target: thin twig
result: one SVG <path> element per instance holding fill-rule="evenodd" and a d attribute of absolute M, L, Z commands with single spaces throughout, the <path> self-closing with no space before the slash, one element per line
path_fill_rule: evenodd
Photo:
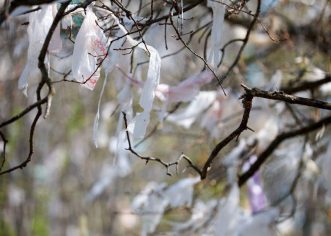
<path fill-rule="evenodd" d="M 306 90 L 310 90 L 318 88 L 322 85 L 331 82 L 331 76 L 330 74 L 326 74 L 325 77 L 319 80 L 313 81 L 306 81 L 295 87 L 290 86 L 288 87 L 284 87 L 280 88 L 280 90 L 286 93 L 291 94 Z"/>
<path fill-rule="evenodd" d="M 172 174 L 170 172 L 170 167 L 175 166 L 176 171 L 181 160 L 182 159 L 186 160 L 188 163 L 190 168 L 191 166 L 201 177 L 201 172 L 199 168 L 193 164 L 193 163 L 188 157 L 183 154 L 179 157 L 176 161 L 167 163 L 159 158 L 150 156 L 143 156 L 137 153 L 133 148 L 130 137 L 128 129 L 128 123 L 127 119 L 126 114 L 125 112 L 122 112 L 125 126 L 125 130 L 128 143 L 129 148 L 128 146 L 127 150 L 129 151 L 137 157 L 145 161 L 145 162 L 147 165 L 150 161 L 159 163 L 162 165 L 166 168 L 166 174 L 170 176 L 172 176 Z"/>
<path fill-rule="evenodd" d="M 257 7 L 256 12 L 252 21 L 249 26 L 247 30 L 246 35 L 242 42 L 243 42 L 235 59 L 229 68 L 224 75 L 221 76 L 221 78 L 219 78 L 221 85 L 224 81 L 237 65 L 241 57 L 242 53 L 248 42 L 250 35 L 257 20 L 259 16 L 260 12 L 261 4 L 261 0 L 257 0 Z"/>

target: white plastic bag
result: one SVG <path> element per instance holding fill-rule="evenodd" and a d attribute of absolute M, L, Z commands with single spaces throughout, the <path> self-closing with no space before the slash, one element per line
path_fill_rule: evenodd
<path fill-rule="evenodd" d="M 84 86 L 91 90 L 93 90 L 100 76 L 100 69 L 97 63 L 106 56 L 107 52 L 107 39 L 103 32 L 101 28 L 96 24 L 97 18 L 91 9 L 87 8 L 85 17 L 82 25 L 76 37 L 72 60 L 72 68 L 73 78 L 77 81 L 82 82 Z"/>
<path fill-rule="evenodd" d="M 24 94 L 27 94 L 28 80 L 31 74 L 32 73 L 37 71 L 38 65 L 38 57 L 48 32 L 53 22 L 55 12 L 53 10 L 53 5 L 50 4 L 48 5 L 41 6 L 41 10 L 30 13 L 29 18 L 29 25 L 27 29 L 29 42 L 27 62 L 18 82 L 18 88 L 23 90 Z M 53 49 L 56 49 L 53 43 Z M 52 44 L 52 39 L 50 44 Z"/>
<path fill-rule="evenodd" d="M 139 104 L 145 110 L 141 113 L 137 114 L 133 135 L 134 138 L 143 138 L 146 132 L 150 117 L 150 113 L 152 109 L 153 101 L 154 103 L 155 92 L 160 80 L 161 58 L 157 50 L 151 46 L 142 43 L 135 40 L 129 35 L 127 35 L 126 38 L 128 42 L 131 46 L 136 46 L 141 49 L 147 52 L 150 57 L 148 70 L 147 74 L 147 78 L 145 82 Z M 121 31 L 125 34 L 127 34 L 127 31 L 123 25 L 121 25 L 118 19 L 115 15 L 111 15 L 116 22 Z"/>

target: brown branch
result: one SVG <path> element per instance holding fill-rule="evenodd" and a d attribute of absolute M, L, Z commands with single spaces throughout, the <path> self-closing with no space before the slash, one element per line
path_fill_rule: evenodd
<path fill-rule="evenodd" d="M 31 158 L 34 152 L 34 134 L 37 123 L 42 113 L 41 105 L 39 106 L 38 107 L 38 111 L 34 119 L 30 129 L 29 142 L 29 152 L 27 157 L 24 161 L 19 164 L 4 171 L 2 171 L 1 170 L 0 175 L 3 175 L 11 172 L 15 170 L 24 168 L 31 160 Z"/>
<path fill-rule="evenodd" d="M 327 83 L 331 82 L 331 76 L 330 74 L 326 74 L 325 77 L 319 80 L 315 81 L 308 81 L 304 82 L 299 85 L 295 87 L 286 87 L 280 88 L 280 90 L 286 93 L 291 94 L 306 90 L 310 90 L 318 88 L 322 85 Z"/>
<path fill-rule="evenodd" d="M 297 25 L 291 20 L 287 16 L 283 15 L 278 12 L 272 12 L 274 14 L 282 19 L 285 26 L 281 30 L 287 34 L 282 40 L 294 39 L 298 41 L 302 40 L 304 38 L 305 42 L 309 42 L 316 46 L 319 51 L 328 56 L 330 55 L 330 37 L 321 37 L 321 31 L 318 26 L 322 27 L 327 28 L 327 24 L 321 24 L 320 20 L 321 15 L 317 14 L 319 17 L 306 24 L 302 25 Z M 226 19 L 230 24 L 234 25 L 238 25 L 249 29 L 249 24 L 246 19 L 242 17 L 243 18 L 226 17 Z"/>
<path fill-rule="evenodd" d="M 190 44 L 190 43 L 195 35 L 199 32 L 205 28 L 207 28 L 211 23 L 212 22 L 207 22 L 207 23 L 200 27 L 190 34 L 190 36 L 186 44 Z M 166 54 L 162 56 L 161 55 L 161 59 L 167 58 L 168 57 L 173 56 L 181 52 L 185 49 L 186 49 L 186 46 L 182 46 L 182 47 L 173 52 Z M 145 61 L 137 63 L 137 65 L 136 67 L 140 66 L 149 62 L 148 60 Z M 165 28 L 166 30 L 167 23 L 165 23 Z M 165 39 L 165 44 L 167 45 L 166 41 Z M 169 49 L 167 48 L 166 48 L 167 50 Z"/>
<path fill-rule="evenodd" d="M 269 145 L 258 157 L 256 161 L 251 165 L 250 169 L 246 171 L 246 172 L 239 176 L 238 184 L 241 186 L 245 184 L 249 178 L 253 176 L 255 172 L 259 170 L 259 169 L 262 165 L 279 145 L 284 141 L 301 135 L 307 134 L 331 123 L 331 116 L 327 116 L 329 117 L 324 118 L 317 122 L 303 127 L 301 128 L 279 134 Z"/>
<path fill-rule="evenodd" d="M 318 108 L 322 109 L 331 110 L 331 104 L 321 101 L 313 99 L 304 98 L 286 94 L 282 92 L 269 92 L 265 91 L 255 88 L 251 89 L 244 85 L 241 86 L 246 90 L 243 96 L 242 95 L 243 100 L 244 112 L 242 120 L 238 128 L 235 130 L 228 136 L 216 145 L 209 156 L 201 172 L 201 177 L 202 179 L 206 178 L 208 170 L 211 165 L 213 161 L 221 150 L 231 141 L 235 138 L 239 136 L 244 130 L 249 129 L 247 125 L 252 104 L 253 97 L 259 97 L 268 99 L 273 100 L 277 100 L 288 103 L 295 104 L 304 105 Z M 272 149 L 266 151 L 264 155 L 269 156 L 274 149 L 282 142 L 284 138 L 292 137 L 292 135 L 298 135 L 305 131 L 306 131 L 307 126 L 298 130 L 292 131 L 281 135 L 273 141 Z M 246 181 L 256 172 L 249 172 L 245 180 Z M 318 127 L 314 129 L 316 129 L 327 122 L 322 121 Z M 331 123 L 331 116 L 330 118 L 329 118 Z M 257 160 L 263 160 L 262 158 Z"/>
<path fill-rule="evenodd" d="M 292 104 L 295 104 L 307 106 L 314 107 L 327 110 L 331 110 L 331 103 L 326 102 L 314 99 L 306 98 L 301 97 L 287 94 L 283 92 L 275 91 L 270 92 L 262 90 L 255 88 L 248 88 L 247 86 L 243 85 L 242 86 L 245 90 L 247 94 L 249 94 L 254 97 L 259 97 L 268 99 L 281 101 Z"/>
<path fill-rule="evenodd" d="M 51 85 L 49 79 L 47 70 L 44 62 L 48 47 L 55 30 L 60 20 L 63 18 L 65 10 L 70 3 L 70 1 L 67 2 L 62 4 L 58 11 L 48 32 L 46 36 L 45 40 L 41 49 L 38 59 L 38 66 L 42 74 L 42 80 L 50 87 Z"/>
<path fill-rule="evenodd" d="M 186 7 L 184 7 L 182 11 L 180 11 L 176 11 L 172 16 L 176 16 L 182 13 L 182 12 L 186 12 L 194 8 L 200 4 L 204 2 L 204 0 L 197 0 L 197 1 Z M 170 15 L 165 15 L 148 21 L 145 23 L 141 25 L 144 27 L 146 27 L 151 25 L 162 21 L 167 19 L 169 16 Z"/>
<path fill-rule="evenodd" d="M 188 159 L 185 159 L 183 155 L 179 158 L 184 158 L 195 171 L 200 174 L 201 179 L 205 179 L 208 171 L 212 163 L 222 149 L 230 143 L 233 139 L 238 138 L 241 133 L 247 129 L 251 130 L 247 125 L 252 105 L 253 97 L 259 97 L 271 100 L 277 100 L 288 103 L 303 105 L 324 109 L 331 110 L 331 104 L 317 100 L 304 98 L 291 95 L 280 92 L 269 92 L 254 88 L 252 89 L 242 85 L 246 92 L 241 96 L 244 109 L 244 111 L 241 122 L 238 128 L 216 145 L 213 149 L 203 167 L 201 170 Z M 301 135 L 306 134 L 330 123 L 331 123 L 331 116 L 309 125 L 298 129 L 280 134 L 273 140 L 269 146 L 259 157 L 257 161 L 253 164 L 249 170 L 239 177 L 239 183 L 241 187 L 259 168 L 278 146 L 283 141 L 286 139 Z M 177 167 L 180 159 L 172 163 L 167 163 L 158 158 L 145 156 L 142 156 L 135 151 L 132 147 L 127 127 L 128 127 L 125 113 L 123 113 L 124 117 L 127 138 L 129 145 L 128 150 L 135 155 L 146 162 L 153 161 L 158 162 L 164 166 L 167 170 L 167 174 L 170 175 L 169 171 L 169 167 L 175 165 Z"/>
<path fill-rule="evenodd" d="M 213 161 L 217 156 L 220 151 L 234 139 L 239 137 L 240 134 L 247 129 L 249 129 L 247 125 L 252 105 L 253 96 L 250 94 L 246 93 L 240 98 L 244 99 L 242 101 L 244 109 L 244 111 L 242 119 L 240 124 L 238 128 L 216 145 L 209 156 L 202 169 L 201 174 L 201 179 L 205 179 L 207 175 L 207 173 Z"/>
<path fill-rule="evenodd" d="M 93 2 L 97 0 L 86 0 L 86 1 L 72 8 L 66 12 L 65 11 L 64 16 L 69 14 L 80 8 L 86 9 L 88 6 L 89 5 Z"/>
<path fill-rule="evenodd" d="M 47 97 L 46 97 L 42 99 L 25 108 L 25 109 L 16 115 L 7 120 L 6 120 L 1 123 L 0 124 L 0 128 L 2 128 L 20 119 L 30 112 L 32 110 L 47 102 Z"/>
<path fill-rule="evenodd" d="M 125 112 L 122 112 L 125 126 L 125 130 L 128 143 L 129 148 L 128 146 L 127 150 L 129 151 L 137 157 L 146 162 L 144 163 L 148 164 L 150 161 L 159 163 L 162 165 L 166 168 L 166 174 L 170 176 L 172 175 L 169 170 L 170 167 L 175 166 L 177 173 L 177 169 L 179 164 L 182 159 L 186 160 L 189 166 L 189 167 L 193 168 L 201 177 L 201 172 L 199 168 L 193 164 L 193 163 L 188 157 L 183 154 L 179 157 L 176 161 L 168 163 L 164 161 L 159 158 L 150 156 L 143 156 L 137 153 L 134 149 L 131 142 L 129 133 L 128 128 L 128 123 L 127 119 L 126 114 Z"/>
<path fill-rule="evenodd" d="M 7 125 L 19 119 L 29 112 L 35 108 L 37 108 L 37 112 L 30 128 L 29 137 L 29 152 L 27 157 L 24 161 L 19 164 L 4 171 L 1 171 L 0 174 L 1 175 L 9 173 L 15 170 L 24 168 L 31 160 L 32 156 L 34 152 L 34 135 L 37 123 L 39 119 L 42 114 L 42 104 L 48 102 L 48 99 L 52 92 L 52 87 L 48 73 L 44 62 L 48 47 L 49 43 L 57 25 L 64 15 L 65 9 L 69 5 L 70 1 L 62 4 L 58 11 L 48 32 L 39 55 L 38 60 L 38 66 L 41 72 L 42 77 L 40 82 L 36 91 L 37 98 L 37 102 L 25 109 L 24 111 L 0 125 L 0 127 Z M 45 84 L 47 84 L 49 90 L 47 96 L 42 99 L 41 96 L 41 91 Z"/>

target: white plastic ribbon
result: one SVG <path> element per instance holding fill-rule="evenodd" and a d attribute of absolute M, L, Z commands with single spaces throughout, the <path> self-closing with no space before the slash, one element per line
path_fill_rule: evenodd
<path fill-rule="evenodd" d="M 29 42 L 27 62 L 21 75 L 18 82 L 18 88 L 23 91 L 24 94 L 27 95 L 28 80 L 31 73 L 37 70 L 38 64 L 38 57 L 48 32 L 52 24 L 54 17 L 53 5 L 49 4 L 41 7 L 42 9 L 38 11 L 30 13 L 29 18 L 29 24 L 27 29 Z M 50 45 L 55 49 L 53 44 L 52 39 Z"/>
<path fill-rule="evenodd" d="M 208 59 L 208 63 L 214 68 L 216 68 L 218 63 L 220 62 L 221 57 L 221 53 L 220 49 L 222 48 L 223 44 L 223 36 L 224 32 L 223 31 L 224 25 L 225 7 L 222 1 L 221 2 L 217 2 L 212 0 L 208 0 L 208 6 L 212 8 L 213 14 L 213 21 L 211 35 L 211 46 L 210 53 Z"/>
<path fill-rule="evenodd" d="M 93 140 L 96 148 L 98 148 L 98 129 L 99 125 L 100 111 L 102 97 L 104 93 L 105 88 L 108 81 L 108 75 L 106 75 L 106 79 L 105 77 L 104 81 L 100 94 L 98 102 L 97 112 L 94 120 L 93 129 Z"/>
<path fill-rule="evenodd" d="M 131 46 L 136 46 L 141 49 L 148 53 L 150 57 L 147 78 L 144 84 L 139 104 L 145 110 L 141 113 L 136 116 L 136 121 L 133 134 L 133 138 L 143 138 L 146 132 L 150 117 L 150 112 L 151 112 L 155 95 L 155 91 L 158 85 L 160 80 L 161 58 L 159 54 L 155 48 L 151 46 L 135 40 L 130 36 L 125 28 L 120 23 L 116 16 L 112 15 L 113 18 L 116 22 L 121 31 L 125 34 L 127 34 L 126 38 L 128 42 Z"/>
<path fill-rule="evenodd" d="M 114 50 L 122 45 L 124 41 L 124 37 L 122 39 L 115 41 L 111 44 L 109 49 L 108 51 L 109 55 L 107 59 L 103 62 L 103 67 L 105 71 L 105 75 L 106 75 L 99 98 L 97 112 L 94 120 L 93 131 L 93 141 L 96 147 L 98 147 L 98 131 L 99 123 L 100 111 L 101 101 L 104 93 L 105 87 L 107 83 L 109 78 L 109 74 L 114 68 L 120 56 L 120 55 L 119 51 Z M 120 31 L 119 33 L 117 33 L 116 37 L 120 37 L 123 35 Z"/>

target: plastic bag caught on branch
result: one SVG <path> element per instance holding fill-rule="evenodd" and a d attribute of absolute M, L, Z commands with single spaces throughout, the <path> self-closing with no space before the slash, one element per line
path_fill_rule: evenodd
<path fill-rule="evenodd" d="M 147 75 L 147 78 L 144 84 L 139 104 L 145 110 L 141 113 L 138 113 L 135 119 L 136 119 L 133 135 L 134 138 L 143 138 L 146 132 L 150 117 L 150 112 L 151 112 L 155 96 L 155 92 L 160 80 L 161 58 L 157 50 L 153 47 L 144 43 L 134 40 L 128 33 L 124 26 L 121 24 L 116 16 L 112 14 L 112 18 L 114 19 L 121 31 L 125 34 L 127 34 L 126 38 L 128 42 L 131 46 L 137 47 L 145 51 L 150 57 Z"/>
<path fill-rule="evenodd" d="M 76 37 L 72 59 L 72 73 L 75 80 L 83 83 L 83 86 L 91 90 L 93 90 L 100 76 L 100 66 L 98 63 L 106 57 L 107 53 L 107 39 L 102 30 L 97 24 L 97 18 L 93 12 L 91 8 L 87 8 L 85 17 L 82 25 Z"/>
<path fill-rule="evenodd" d="M 148 50 L 150 53 L 150 58 L 148 71 L 147 76 L 143 89 L 139 104 L 144 110 L 143 112 L 138 114 L 136 118 L 136 122 L 134 130 L 134 138 L 143 138 L 145 134 L 149 121 L 153 103 L 155 95 L 155 91 L 159 83 L 160 77 L 161 59 L 157 51 L 152 46 L 147 46 Z"/>
<path fill-rule="evenodd" d="M 114 49 L 122 47 L 121 46 L 124 42 L 125 38 L 122 38 L 122 39 L 114 41 L 109 47 L 109 52 L 111 52 L 111 58 L 107 58 L 103 63 L 103 69 L 104 67 L 106 77 L 105 77 L 103 85 L 99 96 L 97 112 L 94 120 L 93 131 L 93 140 L 96 147 L 98 147 L 98 131 L 100 114 L 100 110 L 101 102 L 105 89 L 107 83 L 109 79 L 109 73 L 113 70 L 121 55 L 120 55 L 119 51 L 114 50 Z M 124 89 L 119 94 L 119 104 L 121 105 L 121 109 L 122 111 L 125 102 L 124 101 L 128 99 L 130 100 L 131 94 L 128 90 L 128 86 L 126 84 Z M 117 37 L 121 37 L 123 36 L 122 32 L 120 32 L 115 36 Z M 122 92 L 125 91 L 127 92 Z"/>
<path fill-rule="evenodd" d="M 52 24 L 57 11 L 55 3 L 47 5 L 41 6 L 41 10 L 30 13 L 29 18 L 29 24 L 27 29 L 29 42 L 27 62 L 18 82 L 18 88 L 23 90 L 24 94 L 27 94 L 28 80 L 31 74 L 35 72 L 38 66 L 38 57 L 48 32 Z M 58 25 L 55 31 L 49 45 L 49 50 L 52 52 L 56 52 L 60 50 L 62 46 L 60 39 L 60 30 Z"/>

